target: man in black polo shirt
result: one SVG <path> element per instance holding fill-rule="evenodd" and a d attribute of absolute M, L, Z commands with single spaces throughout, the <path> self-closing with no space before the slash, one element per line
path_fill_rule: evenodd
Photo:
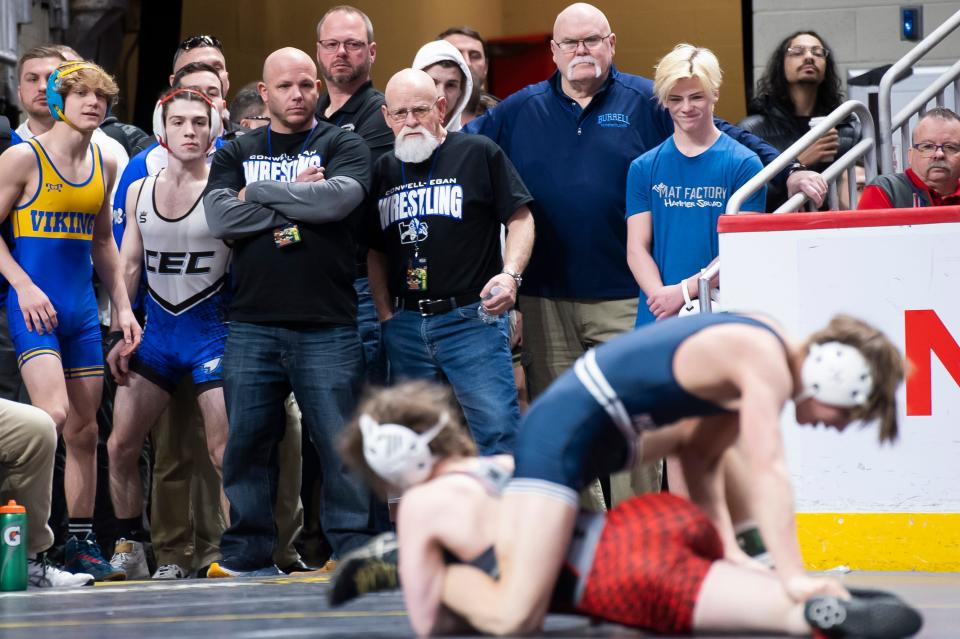
<path fill-rule="evenodd" d="M 382 154 L 392 149 L 394 140 L 392 132 L 386 125 L 380 113 L 384 95 L 371 86 L 370 69 L 376 58 L 377 45 L 374 41 L 373 26 L 368 16 L 358 9 L 344 5 L 329 10 L 317 24 L 317 59 L 320 72 L 325 81 L 327 92 L 321 97 L 317 107 L 318 118 L 356 133 L 368 143 L 374 161 Z"/>
<path fill-rule="evenodd" d="M 383 94 L 374 88 L 370 76 L 370 69 L 375 60 L 377 48 L 370 19 L 365 13 L 351 6 L 343 5 L 330 9 L 317 24 L 317 60 L 320 72 L 325 81 L 327 92 L 320 98 L 317 109 L 317 118 L 358 134 L 367 142 L 374 163 L 381 155 L 392 150 L 394 141 L 393 133 L 386 124 L 380 111 L 383 101 Z M 358 235 L 358 251 L 357 255 L 358 277 L 354 284 L 358 297 L 358 325 L 364 353 L 364 378 L 368 383 L 382 385 L 387 381 L 386 362 L 382 347 L 379 323 L 373 305 L 366 269 L 367 243 L 361 231 Z"/>
<path fill-rule="evenodd" d="M 273 52 L 265 61 L 260 91 L 272 118 L 270 125 L 241 136 L 216 153 L 203 203 L 212 234 L 233 242 L 234 297 L 229 310 L 230 330 L 224 357 L 224 388 L 230 428 L 224 459 L 224 487 L 231 504 L 231 525 L 221 540 L 222 563 L 211 565 L 208 576 L 277 574 L 271 556 L 276 537 L 273 515 L 277 481 L 276 449 L 284 429 L 284 400 L 292 390 L 301 408 L 303 423 L 320 456 L 323 473 L 323 528 L 337 556 L 363 544 L 369 537 L 369 495 L 346 472 L 335 450 L 335 439 L 353 406 L 361 369 L 361 348 L 356 326 L 354 221 L 349 218 L 366 196 L 369 184 L 370 153 L 360 137 L 314 118 L 318 91 L 316 66 L 308 54 L 290 47 Z"/>
<path fill-rule="evenodd" d="M 372 194 L 375 205 L 367 216 L 371 228 L 369 261 L 370 279 L 392 375 L 396 378 L 444 378 L 451 384 L 482 455 L 511 452 L 519 415 L 511 361 L 506 311 L 512 307 L 533 242 L 533 219 L 527 205 L 532 199 L 509 160 L 497 145 L 485 137 L 446 132 L 442 126 L 447 102 L 438 96 L 432 78 L 421 70 L 406 69 L 394 75 L 387 86 L 384 116 L 396 136 L 395 153 L 382 155 L 375 165 Z M 501 223 L 508 229 L 502 258 L 499 239 Z"/>

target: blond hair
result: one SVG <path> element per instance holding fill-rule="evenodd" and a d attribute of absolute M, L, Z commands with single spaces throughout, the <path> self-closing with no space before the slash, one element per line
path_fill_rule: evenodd
<path fill-rule="evenodd" d="M 434 426 L 445 411 L 449 415 L 447 424 L 428 445 L 432 453 L 441 458 L 456 456 L 476 456 L 477 448 L 460 417 L 460 412 L 448 387 L 436 383 L 424 381 L 410 381 L 391 387 L 371 390 L 360 402 L 354 418 L 341 434 L 338 449 L 347 466 L 361 474 L 367 484 L 382 497 L 386 495 L 388 484 L 373 471 L 367 463 L 363 453 L 363 440 L 358 421 L 360 415 L 365 413 L 380 423 L 392 423 L 405 426 L 417 433 L 422 433 Z"/>
<path fill-rule="evenodd" d="M 865 404 L 851 409 L 851 417 L 858 420 L 869 421 L 876 419 L 880 421 L 879 438 L 881 442 L 894 442 L 898 435 L 898 414 L 895 394 L 904 378 L 904 362 L 901 353 L 891 341 L 882 332 L 859 319 L 842 314 L 833 317 L 825 328 L 811 335 L 808 339 L 808 343 L 840 342 L 854 347 L 863 355 L 869 365 L 873 382 L 873 389 Z"/>
<path fill-rule="evenodd" d="M 57 92 L 65 99 L 72 89 L 79 86 L 85 87 L 106 98 L 109 107 L 116 104 L 119 93 L 119 88 L 113 77 L 97 64 L 87 61 L 68 61 L 58 66 L 57 71 L 63 72 L 63 76 L 56 81 Z"/>
<path fill-rule="evenodd" d="M 669 93 L 679 80 L 689 78 L 698 78 L 706 91 L 717 94 L 722 81 L 722 72 L 717 58 L 709 49 L 684 43 L 675 46 L 673 50 L 661 59 L 655 67 L 654 91 L 660 103 L 665 105 Z"/>

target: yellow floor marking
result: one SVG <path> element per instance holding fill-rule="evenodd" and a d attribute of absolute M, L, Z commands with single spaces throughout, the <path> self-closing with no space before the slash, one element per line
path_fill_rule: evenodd
<path fill-rule="evenodd" d="M 101 582 L 97 582 L 93 585 L 100 588 L 121 587 L 128 585 L 138 585 L 161 586 L 191 584 L 213 586 L 218 585 L 235 584 L 239 581 L 250 584 L 275 584 L 284 585 L 294 583 L 328 583 L 332 577 L 329 573 L 324 575 L 292 576 L 249 578 L 243 577 L 235 578 L 186 579 L 182 580 L 136 580 Z M 307 575 L 310 573 L 298 573 Z"/>
<path fill-rule="evenodd" d="M 69 619 L 53 621 L 0 623 L 0 629 L 51 628 L 64 627 L 112 625 L 157 624 L 161 623 L 250 621 L 257 620 L 282 619 L 359 618 L 406 617 L 406 612 L 401 610 L 376 612 L 360 611 L 336 611 L 234 614 L 186 616 L 142 617 L 134 617 L 123 619 Z"/>

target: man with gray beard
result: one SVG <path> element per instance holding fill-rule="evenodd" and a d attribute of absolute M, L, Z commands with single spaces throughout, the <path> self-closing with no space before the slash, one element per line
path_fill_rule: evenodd
<path fill-rule="evenodd" d="M 442 126 L 447 106 L 445 97 L 438 97 L 433 79 L 422 70 L 406 69 L 396 73 L 387 85 L 383 115 L 396 137 L 394 154 L 385 154 L 375 163 L 371 205 L 368 217 L 370 248 L 368 262 L 370 282 L 393 378 L 444 379 L 450 383 L 482 455 L 512 452 L 519 414 L 511 360 L 506 312 L 514 305 L 533 242 L 534 226 L 529 207 L 531 196 L 503 151 L 487 138 L 446 131 Z M 501 223 L 508 227 L 502 257 L 499 242 Z"/>
<path fill-rule="evenodd" d="M 361 135 L 369 147 L 373 161 L 393 147 L 393 135 L 379 114 L 383 102 L 383 95 L 373 87 L 370 77 L 370 70 L 376 58 L 377 46 L 373 36 L 373 26 L 368 16 L 358 9 L 347 5 L 332 7 L 317 24 L 317 59 L 319 71 L 325 81 L 327 92 L 320 97 L 317 107 L 317 118 Z"/>

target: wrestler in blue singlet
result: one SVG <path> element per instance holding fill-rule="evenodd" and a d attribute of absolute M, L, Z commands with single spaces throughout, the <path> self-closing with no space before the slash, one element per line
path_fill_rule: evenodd
<path fill-rule="evenodd" d="M 526 486 L 554 494 L 576 506 L 576 492 L 592 479 L 623 469 L 632 463 L 636 438 L 643 431 L 670 424 L 686 417 L 704 416 L 726 412 L 722 407 L 691 395 L 679 385 L 673 374 L 673 358 L 678 347 L 688 338 L 706 328 L 721 324 L 745 324 L 766 329 L 781 339 L 771 327 L 755 319 L 730 313 L 716 313 L 674 318 L 646 326 L 612 340 L 586 353 L 533 403 L 519 430 L 516 451 L 515 487 Z"/>
<path fill-rule="evenodd" d="M 66 379 L 103 375 L 103 358 L 97 304 L 92 284 L 92 241 L 94 225 L 106 194 L 106 181 L 100 149 L 94 144 L 90 145 L 91 174 L 81 183 L 72 183 L 61 175 L 40 142 L 34 139 L 27 141 L 37 158 L 38 188 L 29 202 L 15 208 L 10 217 L 14 244 L 12 254 L 17 263 L 46 295 L 57 312 L 58 327 L 51 333 L 40 334 L 27 329 L 15 290 L 11 287 L 7 301 L 8 320 L 20 367 L 37 355 L 52 354 L 60 358 Z"/>
<path fill-rule="evenodd" d="M 225 316 L 227 271 L 232 251 L 223 241 L 213 237 L 207 224 L 201 199 L 182 217 L 174 219 L 164 217 L 156 208 L 156 176 L 146 177 L 138 197 L 134 213 L 142 239 L 148 295 L 145 299 L 146 322 L 141 345 L 131 361 L 131 369 L 172 395 L 184 373 L 190 372 L 198 394 L 208 389 L 222 386 L 222 361 L 227 333 Z"/>

